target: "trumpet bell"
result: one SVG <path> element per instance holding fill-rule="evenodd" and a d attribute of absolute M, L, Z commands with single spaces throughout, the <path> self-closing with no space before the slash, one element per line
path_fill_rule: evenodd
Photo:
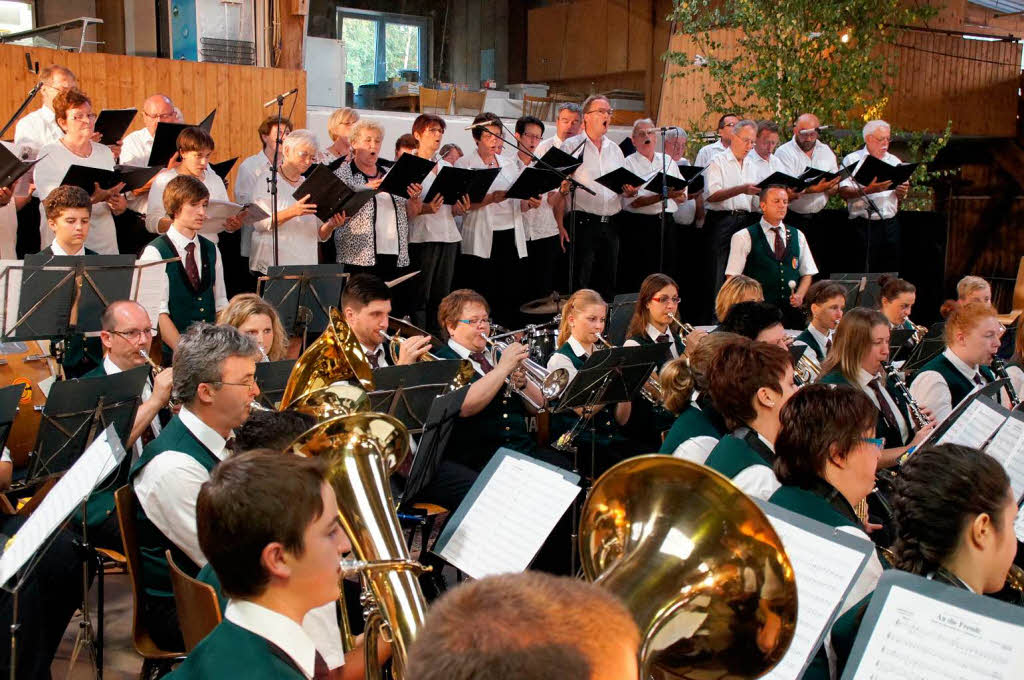
<path fill-rule="evenodd" d="M 359 387 L 345 383 L 337 383 L 329 386 L 307 392 L 301 395 L 288 404 L 287 409 L 304 413 L 314 416 L 321 422 L 333 418 L 359 412 L 365 412 L 371 409 L 370 401 L 365 391 Z"/>
<path fill-rule="evenodd" d="M 545 398 L 550 400 L 556 398 L 562 393 L 569 382 L 569 375 L 567 370 L 563 368 L 559 368 L 550 371 L 541 384 L 541 391 Z"/>
<path fill-rule="evenodd" d="M 648 677 L 653 666 L 669 677 L 706 677 L 757 678 L 781 661 L 793 638 L 796 624 L 797 597 L 794 573 L 781 541 L 763 512 L 725 477 L 693 463 L 665 455 L 644 455 L 616 464 L 598 479 L 584 505 L 579 533 L 581 560 L 585 576 L 617 595 L 631 612 L 641 632 L 640 677 Z"/>

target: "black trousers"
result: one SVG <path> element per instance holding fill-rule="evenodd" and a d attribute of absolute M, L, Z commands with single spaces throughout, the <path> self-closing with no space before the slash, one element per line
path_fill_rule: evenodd
<path fill-rule="evenodd" d="M 708 324 L 713 321 L 708 312 L 708 301 L 715 296 L 708 272 L 707 259 L 708 249 L 705 236 L 706 230 L 697 228 L 696 225 L 683 225 L 673 224 L 672 229 L 668 230 L 671 235 L 668 239 L 673 255 L 672 264 L 667 273 L 674 278 L 680 288 L 680 319 L 699 324 Z"/>
<path fill-rule="evenodd" d="M 220 251 L 223 266 L 225 287 L 229 299 L 241 293 L 256 293 L 257 285 L 256 277 L 249 269 L 248 258 L 242 256 L 240 252 L 241 240 L 241 230 L 233 232 L 221 232 L 218 237 L 218 247 Z"/>
<path fill-rule="evenodd" d="M 387 282 L 398 278 L 414 271 L 410 266 L 398 267 L 398 256 L 376 254 L 375 259 L 375 264 L 371 266 L 345 264 L 344 270 L 349 274 L 364 273 L 369 273 L 377 276 Z M 411 303 L 414 288 L 420 284 L 417 276 L 413 279 L 402 283 L 391 289 L 392 295 L 392 308 L 391 315 L 398 319 L 412 314 Z"/>
<path fill-rule="evenodd" d="M 897 217 L 880 220 L 870 220 L 863 218 L 856 218 L 850 221 L 854 231 L 854 249 L 858 258 L 857 262 L 859 266 L 866 267 L 865 272 L 879 273 L 884 272 L 898 272 L 900 263 L 900 225 Z"/>
<path fill-rule="evenodd" d="M 639 214 L 623 211 L 616 216 L 620 238 L 618 281 L 619 292 L 629 293 L 638 292 L 645 277 L 655 272 L 668 273 L 675 267 L 675 231 L 677 227 L 673 221 L 671 213 L 666 215 L 664 239 L 662 239 L 661 219 L 659 214 L 651 215 Z"/>
<path fill-rule="evenodd" d="M 142 605 L 142 618 L 154 642 L 161 648 L 167 650 L 184 650 L 184 643 L 176 610 L 174 597 L 155 597 L 144 595 Z"/>
<path fill-rule="evenodd" d="M 411 305 L 413 324 L 438 335 L 440 329 L 437 317 L 437 309 L 442 299 L 451 292 L 456 262 L 460 245 L 458 242 L 451 243 L 439 242 L 426 242 L 409 244 L 412 269 L 420 271 L 414 282 Z"/>
<path fill-rule="evenodd" d="M 618 290 L 617 279 L 620 242 L 615 220 L 618 216 L 602 217 L 581 211 L 576 211 L 567 217 L 571 226 L 575 217 L 574 233 L 570 234 L 574 244 L 574 290 L 581 288 L 591 288 L 597 290 L 605 300 L 611 301 Z"/>
<path fill-rule="evenodd" d="M 707 210 L 704 228 L 710 252 L 708 254 L 711 265 L 710 280 L 713 287 L 713 296 L 717 294 L 725 279 L 725 273 L 732 237 L 735 233 L 759 221 L 759 216 L 748 212 L 740 211 Z M 713 310 L 714 298 L 709 301 Z"/>
<path fill-rule="evenodd" d="M 559 278 L 556 274 L 559 270 L 558 265 L 561 253 L 560 237 L 556 235 L 527 242 L 529 279 L 527 287 L 530 299 L 538 299 L 549 295 L 557 290 L 557 282 Z"/>
<path fill-rule="evenodd" d="M 458 282 L 455 286 L 471 288 L 482 294 L 487 300 L 491 309 L 491 316 L 497 323 L 509 328 L 518 328 L 521 320 L 520 306 L 526 299 L 524 284 L 526 269 L 526 260 L 520 258 L 515 242 L 514 229 L 494 232 L 490 256 L 486 258 L 472 255 L 464 254 L 459 257 L 456 276 Z"/>

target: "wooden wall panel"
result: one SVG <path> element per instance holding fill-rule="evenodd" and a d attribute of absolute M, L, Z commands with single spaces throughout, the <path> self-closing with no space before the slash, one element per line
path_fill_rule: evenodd
<path fill-rule="evenodd" d="M 94 109 L 134 107 L 140 109 L 130 131 L 143 127 L 142 103 L 149 95 L 160 92 L 167 94 L 181 110 L 187 122 L 198 122 L 214 107 L 217 111 L 212 133 L 217 145 L 213 161 L 225 160 L 236 156 L 243 158 L 259 151 L 260 145 L 256 130 L 264 117 L 273 113 L 273 107 L 264 110 L 262 103 L 280 93 L 298 87 L 298 95 L 286 101 L 284 113 L 290 115 L 296 127 L 304 127 L 306 120 L 306 75 L 304 71 L 262 68 L 92 53 L 77 54 L 32 47 L 32 57 L 42 65 L 57 63 L 67 66 L 77 75 L 80 88 L 92 98 Z M 0 94 L 0 109 L 5 117 L 14 112 L 34 83 L 34 77 L 25 70 L 24 47 L 0 45 L 0 77 L 6 86 Z M 27 110 L 39 107 L 38 98 Z M 12 128 L 7 138 L 14 138 Z M 234 172 L 228 177 L 233 182 Z"/>
<path fill-rule="evenodd" d="M 607 10 L 606 20 L 607 30 L 607 56 L 606 71 L 610 73 L 628 71 L 630 33 L 628 29 L 630 25 L 629 0 L 607 0 L 606 4 Z"/>
<path fill-rule="evenodd" d="M 560 77 L 565 46 L 565 33 L 568 15 L 568 5 L 561 4 L 531 10 L 528 14 L 527 78 L 531 81 L 551 81 Z"/>
<path fill-rule="evenodd" d="M 653 28 L 655 22 L 659 20 L 653 16 L 653 0 L 628 0 L 628 24 L 626 30 L 628 38 L 628 51 L 627 68 L 622 70 L 648 70 L 651 66 L 651 48 Z"/>
<path fill-rule="evenodd" d="M 564 41 L 566 48 L 561 74 L 563 79 L 596 76 L 608 73 L 607 37 L 609 32 L 607 5 L 607 0 L 585 0 L 569 6 L 569 20 L 566 24 Z"/>

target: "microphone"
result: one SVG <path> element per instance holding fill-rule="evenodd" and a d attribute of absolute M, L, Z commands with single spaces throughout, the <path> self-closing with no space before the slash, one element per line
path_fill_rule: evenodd
<path fill-rule="evenodd" d="M 803 136 L 809 135 L 816 132 L 821 132 L 819 131 L 827 129 L 831 126 L 827 125 L 822 125 L 815 128 L 800 131 L 799 134 Z"/>
<path fill-rule="evenodd" d="M 281 94 L 270 100 L 264 104 L 264 108 L 268 107 L 277 102 L 281 101 L 286 98 L 297 93 L 299 88 L 294 88 L 289 91 Z"/>
<path fill-rule="evenodd" d="M 467 131 L 473 130 L 479 128 L 493 126 L 498 124 L 493 120 L 486 120 L 471 125 L 463 129 Z"/>

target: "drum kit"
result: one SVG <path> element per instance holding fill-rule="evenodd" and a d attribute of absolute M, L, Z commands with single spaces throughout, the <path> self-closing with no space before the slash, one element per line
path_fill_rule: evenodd
<path fill-rule="evenodd" d="M 568 297 L 555 292 L 548 296 L 528 302 L 520 307 L 520 312 L 525 316 L 554 317 L 549 321 L 539 324 L 532 324 L 525 327 L 520 342 L 528 346 L 530 353 L 530 359 L 542 365 L 546 365 L 549 358 L 553 355 L 557 348 L 558 328 L 561 318 L 561 308 Z"/>

